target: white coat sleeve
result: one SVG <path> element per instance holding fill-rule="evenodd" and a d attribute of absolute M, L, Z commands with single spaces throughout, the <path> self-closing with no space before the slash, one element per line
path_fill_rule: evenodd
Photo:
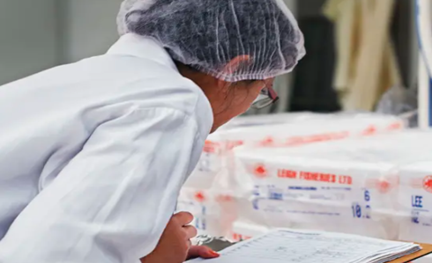
<path fill-rule="evenodd" d="M 195 164 L 190 163 L 195 147 L 201 147 L 198 125 L 195 119 L 173 109 L 136 109 L 119 118 L 100 125 L 94 132 L 78 155 L 71 161 L 51 184 L 39 194 L 19 216 L 12 225 L 4 239 L 0 243 L 0 263 L 136 263 L 142 257 L 153 251 L 169 219 L 174 211 L 179 191 L 187 176 Z"/>

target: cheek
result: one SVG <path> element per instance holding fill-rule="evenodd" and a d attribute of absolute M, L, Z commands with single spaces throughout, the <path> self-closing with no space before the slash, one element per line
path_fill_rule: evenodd
<path fill-rule="evenodd" d="M 236 107 L 239 112 L 240 115 L 248 110 L 249 110 L 253 103 L 258 97 L 260 93 L 260 89 L 256 90 L 246 90 L 243 94 L 239 94 L 239 95 L 236 101 Z"/>
<path fill-rule="evenodd" d="M 244 103 L 248 105 L 244 105 L 248 108 L 250 108 L 250 107 L 256 99 L 258 99 L 259 96 L 263 88 L 264 87 L 258 86 L 257 86 L 252 89 L 249 90 L 246 96 L 245 102 Z"/>
<path fill-rule="evenodd" d="M 233 92 L 230 92 L 228 96 L 223 98 L 223 106 L 224 110 L 220 114 L 224 119 L 228 119 L 233 118 L 244 113 L 249 110 L 254 101 L 256 100 L 262 90 L 262 86 L 256 86 L 252 88 L 239 88 Z"/>
<path fill-rule="evenodd" d="M 222 104 L 224 105 L 221 108 L 225 109 L 215 114 L 216 120 L 219 126 L 240 115 L 244 113 L 249 110 L 252 104 L 258 96 L 261 90 L 261 88 L 257 89 L 248 89 L 250 90 L 244 89 L 238 90 L 230 94 L 231 97 L 225 97 Z"/>

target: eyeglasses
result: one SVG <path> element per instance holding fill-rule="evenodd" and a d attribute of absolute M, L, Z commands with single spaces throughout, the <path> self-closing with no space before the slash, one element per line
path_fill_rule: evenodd
<path fill-rule="evenodd" d="M 257 109 L 262 109 L 267 107 L 275 103 L 279 100 L 278 94 L 276 92 L 272 87 L 272 85 L 269 85 L 262 90 L 261 93 L 255 101 L 253 102 L 252 107 L 252 108 Z"/>

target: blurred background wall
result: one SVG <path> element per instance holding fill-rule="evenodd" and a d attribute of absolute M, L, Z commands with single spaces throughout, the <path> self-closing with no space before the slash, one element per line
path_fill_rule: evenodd
<path fill-rule="evenodd" d="M 52 66 L 59 62 L 58 57 L 59 40 L 57 32 L 56 0 L 37 0 L 37 5 L 35 0 L 0 0 L 0 84 L 22 77 Z"/>
<path fill-rule="evenodd" d="M 71 62 L 97 54 L 102 54 L 115 42 L 118 36 L 117 34 L 116 17 L 121 0 L 64 0 L 61 8 L 63 16 L 63 32 L 61 32 L 63 42 L 62 59 L 67 62 Z"/>
<path fill-rule="evenodd" d="M 89 56 L 102 54 L 117 40 L 116 16 L 122 0 L 0 0 L 0 85 L 26 76 L 56 65 L 73 62 Z M 306 35 L 308 55 L 300 64 L 295 73 L 278 79 L 276 85 L 281 96 L 281 102 L 272 109 L 268 109 L 260 113 L 309 110 L 313 111 L 328 112 L 340 110 L 339 97 L 332 84 L 335 55 L 334 32 L 332 23 L 323 16 L 323 6 L 328 0 L 284 0 L 297 17 L 302 28 Z M 414 0 L 397 0 L 393 18 L 391 34 L 397 50 L 398 60 L 405 86 L 415 86 L 417 81 L 418 47 L 416 40 L 416 33 L 413 16 L 414 12 Z"/>
<path fill-rule="evenodd" d="M 0 0 L 0 85 L 56 65 L 76 61 L 86 57 L 104 53 L 117 39 L 116 17 L 121 0 Z M 291 8 L 295 8 L 296 0 L 285 0 Z"/>
<path fill-rule="evenodd" d="M 56 65 L 76 61 L 86 57 L 103 53 L 117 38 L 115 19 L 121 0 L 0 0 L 0 85 Z"/>

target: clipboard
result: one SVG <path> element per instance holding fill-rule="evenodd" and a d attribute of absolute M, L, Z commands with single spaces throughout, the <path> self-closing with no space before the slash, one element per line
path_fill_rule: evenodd
<path fill-rule="evenodd" d="M 408 263 L 412 262 L 415 263 L 415 260 L 419 259 L 430 254 L 432 254 L 432 245 L 430 244 L 424 244 L 418 243 L 422 248 L 422 250 L 413 254 L 404 257 L 390 262 L 391 263 Z"/>

